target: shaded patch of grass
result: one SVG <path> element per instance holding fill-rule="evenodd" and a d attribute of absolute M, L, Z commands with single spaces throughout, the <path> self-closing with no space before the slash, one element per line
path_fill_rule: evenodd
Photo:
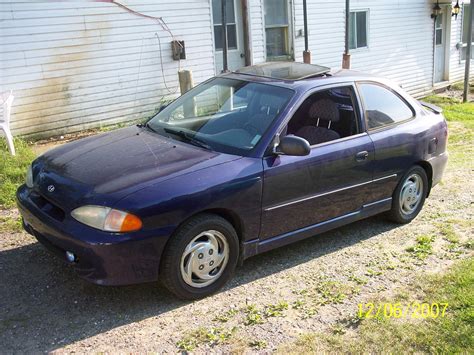
<path fill-rule="evenodd" d="M 358 353 L 386 353 L 388 348 L 391 353 L 474 353 L 474 347 L 474 285 L 474 257 L 459 263 L 447 273 L 443 275 L 428 276 L 424 275 L 411 286 L 410 292 L 422 292 L 421 296 L 411 294 L 412 299 L 420 299 L 425 303 L 431 304 L 438 303 L 449 303 L 445 317 L 411 320 L 410 318 L 400 319 L 384 318 L 378 319 L 361 319 L 355 332 L 345 332 L 338 326 L 331 328 L 330 332 L 322 334 L 318 333 L 305 334 L 301 336 L 293 343 L 283 345 L 278 352 L 295 354 L 313 352 Z M 396 299 L 390 303 L 397 303 Z"/>
<path fill-rule="evenodd" d="M 406 251 L 413 254 L 416 258 L 423 260 L 424 259 L 431 254 L 432 254 L 432 242 L 434 241 L 434 237 L 433 236 L 425 235 L 421 235 L 416 238 L 416 244 L 413 246 L 407 248 Z"/>
<path fill-rule="evenodd" d="M 18 186 L 24 183 L 27 169 L 29 165 L 36 156 L 26 142 L 20 139 L 15 139 L 16 156 L 11 156 L 8 150 L 5 139 L 0 138 L 0 208 L 12 208 L 15 204 L 15 193 Z"/>
<path fill-rule="evenodd" d="M 264 340 L 254 340 L 250 342 L 249 341 L 249 346 L 257 350 L 261 350 L 266 348 L 267 346 L 267 342 Z"/>
<path fill-rule="evenodd" d="M 439 224 L 438 226 L 440 234 L 442 235 L 444 239 L 453 244 L 455 244 L 459 243 L 459 238 L 455 231 L 453 226 L 448 223 L 444 223 L 446 224 Z"/>
<path fill-rule="evenodd" d="M 15 218 L 6 216 L 0 216 L 0 233 L 18 233 L 22 231 L 23 230 L 22 226 L 22 222 L 20 217 Z"/>
<path fill-rule="evenodd" d="M 458 81 L 460 82 L 453 83 L 450 87 L 451 90 L 463 91 L 464 89 L 464 82 L 462 81 Z M 473 90 L 474 92 L 474 82 L 470 82 L 469 85 L 471 93 Z"/>

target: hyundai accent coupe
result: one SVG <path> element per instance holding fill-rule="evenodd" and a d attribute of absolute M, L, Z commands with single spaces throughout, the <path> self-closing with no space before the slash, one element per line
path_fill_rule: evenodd
<path fill-rule="evenodd" d="M 269 63 L 243 68 L 236 72 L 220 75 L 197 86 L 164 108 L 146 123 L 65 144 L 37 158 L 27 172 L 26 184 L 18 188 L 17 199 L 25 230 L 74 267 L 82 278 L 100 285 L 120 285 L 160 281 L 179 298 L 197 299 L 217 291 L 229 280 L 237 265 L 250 257 L 382 212 L 397 223 L 408 223 L 417 216 L 432 188 L 440 181 L 447 162 L 447 125 L 439 108 L 416 101 L 396 85 L 386 80 L 350 71 L 332 72 L 326 67 L 299 63 Z"/>

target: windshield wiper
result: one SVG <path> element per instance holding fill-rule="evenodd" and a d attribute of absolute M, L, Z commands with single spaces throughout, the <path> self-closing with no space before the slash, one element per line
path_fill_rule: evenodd
<path fill-rule="evenodd" d="M 204 148 L 208 150 L 211 150 L 211 148 L 208 144 L 192 135 L 182 130 L 178 130 L 170 128 L 164 128 L 164 132 L 170 133 L 179 137 L 194 145 Z"/>

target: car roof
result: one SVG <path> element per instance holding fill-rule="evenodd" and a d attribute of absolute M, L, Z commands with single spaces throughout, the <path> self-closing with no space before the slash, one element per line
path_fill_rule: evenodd
<path fill-rule="evenodd" d="M 392 87 L 398 85 L 386 79 L 369 74 L 357 71 L 344 69 L 332 70 L 323 66 L 299 63 L 295 62 L 285 62 L 284 66 L 280 63 L 264 63 L 242 68 L 236 71 L 222 74 L 219 76 L 242 80 L 269 84 L 299 91 L 303 91 L 320 86 L 349 82 L 360 81 L 376 81 Z M 289 70 L 296 67 L 300 73 L 304 65 L 305 75 L 294 77 L 290 75 L 284 76 L 279 74 L 271 76 L 271 67 L 281 71 L 282 68 Z"/>

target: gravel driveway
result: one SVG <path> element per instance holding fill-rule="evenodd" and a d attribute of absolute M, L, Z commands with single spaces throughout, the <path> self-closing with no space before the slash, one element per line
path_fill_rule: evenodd
<path fill-rule="evenodd" d="M 78 352 L 93 351 L 159 351 L 178 352 L 179 348 L 218 351 L 273 350 L 283 343 L 291 341 L 300 333 L 326 330 L 356 315 L 358 303 L 382 294 L 391 295 L 423 272 L 438 272 L 450 266 L 455 260 L 472 255 L 473 171 L 471 163 L 469 167 L 450 167 L 446 174 L 443 185 L 435 188 L 422 213 L 413 223 L 403 226 L 388 223 L 381 216 L 361 221 L 339 229 L 250 259 L 239 269 L 230 284 L 218 294 L 193 303 L 175 300 L 162 286 L 155 284 L 107 288 L 91 285 L 79 279 L 70 268 L 52 256 L 31 237 L 24 233 L 0 233 L 0 348 L 2 352 L 74 351 Z M 432 236 L 432 250 L 423 259 L 406 250 L 416 244 L 416 236 L 427 235 Z M 451 238 L 448 230 L 454 233 L 457 239 Z"/>

